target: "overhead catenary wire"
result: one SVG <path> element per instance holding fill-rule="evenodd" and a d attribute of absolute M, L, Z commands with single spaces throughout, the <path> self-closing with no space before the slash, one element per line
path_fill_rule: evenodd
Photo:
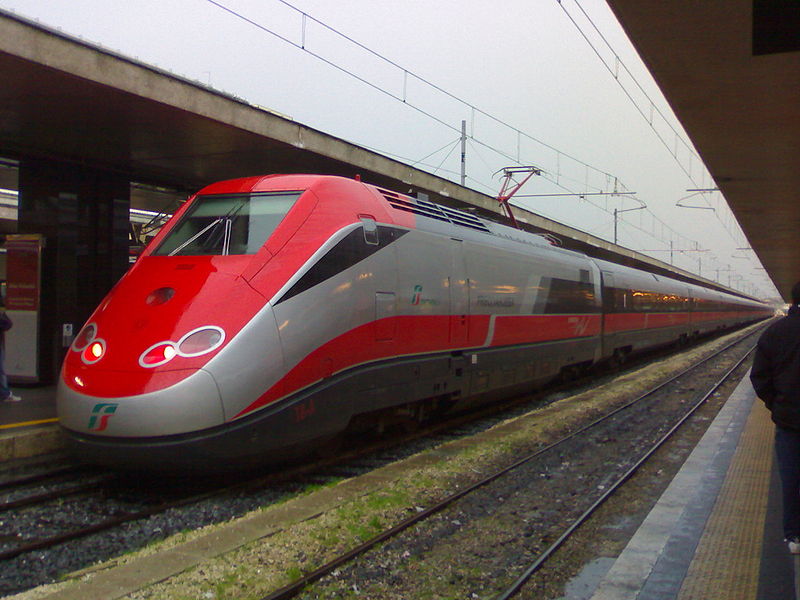
<path fill-rule="evenodd" d="M 605 175 L 612 176 L 608 173 L 581 160 L 519 129 L 498 117 L 483 110 L 471 103 L 459 97 L 427 79 L 403 67 L 397 63 L 380 54 L 347 35 L 306 13 L 294 6 L 286 0 L 276 0 L 294 10 L 328 30 L 390 65 L 402 71 L 406 76 L 410 75 L 417 80 L 444 95 L 464 105 L 476 114 L 480 114 L 520 135 L 577 163 Z M 451 128 L 458 130 L 457 126 Z"/>
<path fill-rule="evenodd" d="M 702 164 L 702 159 L 695 151 L 692 144 L 684 138 L 672 124 L 633 74 L 591 17 L 585 10 L 578 0 L 572 0 L 586 19 L 614 56 L 616 66 L 621 66 L 639 90 L 649 102 L 651 110 L 655 111 L 674 134 L 675 138 L 681 142 L 688 152 Z M 648 119 L 647 117 L 633 99 L 630 93 L 622 86 L 618 73 L 610 67 L 601 54 L 591 42 L 588 37 L 564 6 L 563 0 L 557 0 L 562 10 L 577 29 L 607 69 L 615 78 L 624 92 L 646 120 L 652 125 L 652 118 Z M 664 138 L 659 137 L 665 146 L 675 156 Z M 691 173 L 683 169 L 686 174 L 693 180 Z"/>
<path fill-rule="evenodd" d="M 416 74 L 397 63 L 368 47 L 351 37 L 343 33 L 318 19 L 299 9 L 286 0 L 277 0 L 282 4 L 302 15 L 304 25 L 306 20 L 310 20 L 334 34 L 344 39 L 373 56 L 403 72 L 404 76 L 404 94 L 402 98 L 388 92 L 387 93 L 396 99 L 401 100 L 405 103 L 415 108 L 414 105 L 410 104 L 405 94 L 405 78 L 410 76 L 448 97 L 455 100 L 469 108 L 473 114 L 473 121 L 475 113 L 482 115 L 515 132 L 520 136 L 523 136 L 537 143 L 546 148 L 556 152 L 559 157 L 562 156 L 578 164 L 594 171 L 602 174 L 608 179 L 612 179 L 616 182 L 619 181 L 617 177 L 601 169 L 595 167 L 562 151 L 557 148 L 522 131 L 499 118 L 481 109 L 467 101 L 455 95 L 436 84 Z M 472 143 L 480 145 L 510 160 L 520 164 L 520 159 L 519 152 L 514 156 L 471 136 Z M 660 110 L 654 104 L 640 84 L 635 79 L 626 65 L 619 58 L 615 51 L 614 53 L 620 63 L 629 74 L 639 88 L 645 95 L 665 122 L 669 123 Z M 676 232 L 648 209 L 653 219 L 669 229 L 671 233 L 676 235 L 690 243 L 694 242 Z M 567 179 L 577 183 L 581 183 L 560 173 L 556 181 L 548 179 L 559 187 L 564 188 L 560 183 L 560 179 Z M 457 127 L 452 125 L 443 123 L 439 118 L 433 118 L 438 122 L 455 131 L 459 131 Z M 607 45 L 611 48 L 611 46 L 593 22 L 589 19 L 595 29 Z M 697 155 L 689 146 L 687 142 L 683 142 L 696 157 Z M 614 214 L 610 211 L 599 206 L 597 207 L 610 214 Z M 575 22 L 573 22 L 585 38 L 586 37 Z M 588 17 L 582 7 L 579 6 L 582 12 Z M 602 62 L 602 56 L 595 50 Z M 481 157 L 481 158 L 488 168 L 488 163 Z M 597 191 L 604 191 L 600 188 L 593 188 Z M 208 0 L 214 4 L 219 4 L 213 0 Z M 672 128 L 676 135 L 679 136 L 678 132 Z M 628 93 L 630 100 L 635 103 Z M 437 171 L 442 167 L 440 163 Z M 645 229 L 640 230 L 647 233 Z M 304 30 L 304 40 L 305 38 L 305 28 Z M 587 42 L 591 44 L 587 37 Z M 587 188 L 591 187 L 587 183 Z M 353 76 L 362 79 L 356 75 Z"/>
<path fill-rule="evenodd" d="M 561 9 L 614 79 L 642 117 L 647 121 L 651 129 L 673 158 L 678 166 L 695 186 L 702 187 L 705 182 L 705 174 L 708 173 L 709 181 L 714 179 L 708 172 L 701 157 L 695 151 L 691 142 L 685 139 L 664 114 L 622 59 L 591 17 L 586 11 L 578 0 L 572 0 L 588 22 L 613 55 L 615 62 L 615 67 L 621 66 L 649 104 L 650 116 L 648 117 L 622 82 L 618 72 L 610 66 L 596 46 L 565 6 L 564 0 L 556 0 Z M 721 212 L 715 210 L 715 216 L 734 241 L 740 244 L 747 240 L 736 219 L 730 218 L 726 220 Z M 652 115 L 654 110 L 662 121 L 674 134 L 675 146 L 674 150 L 653 124 Z M 703 169 L 703 181 L 698 184 L 692 172 L 691 161 L 693 157 Z M 689 154 L 690 160 L 688 168 L 678 158 L 677 145 L 679 141 Z M 707 199 L 703 196 L 706 203 L 710 205 Z M 726 213 L 731 214 L 728 206 Z"/>
<path fill-rule="evenodd" d="M 561 150 L 517 128 L 498 117 L 483 110 L 466 100 L 446 90 L 362 44 L 356 40 L 299 9 L 285 0 L 275 0 L 301 15 L 302 21 L 301 43 L 296 42 L 216 0 L 205 0 L 210 4 L 278 39 L 306 53 L 375 90 L 405 104 L 420 113 L 447 128 L 460 133 L 460 128 L 436 116 L 413 103 L 407 98 L 392 92 L 370 81 L 351 70 L 340 65 L 309 49 L 306 43 L 307 39 L 306 23 L 310 21 L 329 31 L 403 73 L 404 78 L 411 77 L 434 90 L 461 104 L 472 112 L 474 122 L 474 114 L 478 114 L 546 148 L 571 161 L 606 177 L 615 177 L 609 173 Z M 478 142 L 500 154 L 506 154 L 484 142 Z"/>
<path fill-rule="evenodd" d="M 613 174 L 589 164 L 517 128 L 424 78 L 296 7 L 286 0 L 275 0 L 301 16 L 301 34 L 299 43 L 216 0 L 205 0 L 210 4 L 271 36 L 315 58 L 325 64 L 353 78 L 362 84 L 405 105 L 443 127 L 460 134 L 460 128 L 411 101 L 407 93 L 409 78 L 413 78 L 426 86 L 463 105 L 471 113 L 472 133 L 469 138 L 473 145 L 479 145 L 515 164 L 522 164 L 520 153 L 520 139 L 527 139 L 554 153 L 557 167 L 553 177 L 546 179 L 560 188 L 573 192 L 562 185 L 562 181 L 578 184 L 587 192 L 591 190 L 606 192 L 613 181 L 615 190 L 620 181 Z M 402 73 L 403 81 L 402 94 L 396 93 L 371 81 L 359 74 L 310 49 L 308 45 L 309 37 L 308 26 L 310 22 L 321 27 Z M 483 140 L 475 137 L 475 115 L 480 115 L 517 134 L 517 146 L 515 155 L 504 151 Z M 580 181 L 562 171 L 564 161 L 570 161 L 586 170 L 584 180 Z M 454 176 L 456 171 L 443 168 L 446 158 L 437 165 L 424 165 L 434 169 L 433 173 L 442 172 Z M 596 187 L 590 180 L 590 172 L 604 178 L 606 187 Z M 647 209 L 653 220 L 658 222 L 672 233 L 684 239 L 682 235 L 678 234 Z M 469 176 L 468 181 L 487 189 L 486 185 Z M 416 161 L 407 161 L 413 164 L 420 164 L 432 155 Z M 626 72 L 630 73 L 627 67 L 620 61 Z M 437 152 L 449 147 L 448 143 Z M 612 214 L 606 207 L 605 212 Z M 602 59 L 597 50 L 593 48 L 598 55 Z"/>
<path fill-rule="evenodd" d="M 474 114 L 479 114 L 556 153 L 558 158 L 566 158 L 587 169 L 602 175 L 607 180 L 620 181 L 613 174 L 589 164 L 517 128 L 409 70 L 343 33 L 299 9 L 286 0 L 276 0 L 302 16 L 302 27 L 301 44 L 297 43 L 216 0 L 205 0 L 209 3 L 268 34 L 294 47 L 307 53 L 328 65 L 352 77 L 367 86 L 405 104 L 441 125 L 460 134 L 459 128 L 408 101 L 407 97 L 402 97 L 371 82 L 363 77 L 311 50 L 306 45 L 307 36 L 306 25 L 308 21 L 315 23 L 389 65 L 403 72 L 404 77 L 410 76 L 440 93 L 464 105 Z M 469 136 L 473 143 L 483 146 L 508 160 L 518 163 L 519 158 L 473 136 Z M 586 182 L 580 182 L 559 172 L 556 177 L 591 186 Z M 594 190 L 602 191 L 602 188 L 593 187 Z"/>

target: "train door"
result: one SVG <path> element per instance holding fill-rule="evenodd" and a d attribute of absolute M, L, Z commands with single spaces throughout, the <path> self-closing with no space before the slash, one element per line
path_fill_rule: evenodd
<path fill-rule="evenodd" d="M 615 283 L 613 273 L 606 271 L 601 271 L 602 305 L 601 335 L 602 339 L 602 357 L 610 356 L 613 351 L 615 342 L 614 328 L 612 322 L 615 303 L 614 294 Z"/>
<path fill-rule="evenodd" d="M 450 307 L 450 320 L 449 335 L 451 347 L 462 347 L 468 345 L 469 281 L 466 271 L 463 253 L 463 241 L 451 238 L 451 248 L 449 285 Z"/>

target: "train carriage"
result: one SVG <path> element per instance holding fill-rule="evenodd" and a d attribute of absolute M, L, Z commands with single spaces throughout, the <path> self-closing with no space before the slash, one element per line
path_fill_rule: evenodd
<path fill-rule="evenodd" d="M 719 326 L 761 317 L 757 303 L 656 276 L 552 246 L 545 238 L 479 219 L 473 215 L 343 178 L 293 175 L 247 178 L 214 184 L 200 191 L 174 216 L 90 318 L 66 355 L 57 400 L 61 423 L 78 454 L 89 461 L 150 468 L 238 468 L 246 464 L 275 462 L 300 454 L 350 426 L 378 425 L 394 418 L 423 418 L 426 413 L 481 403 L 540 384 L 565 371 L 580 370 L 605 358 L 673 341 Z M 693 304 L 706 309 L 699 318 L 692 311 Z"/>

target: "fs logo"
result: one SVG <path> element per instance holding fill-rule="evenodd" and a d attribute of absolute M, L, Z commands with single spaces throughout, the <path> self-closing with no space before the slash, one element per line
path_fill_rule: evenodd
<path fill-rule="evenodd" d="M 414 285 L 414 292 L 412 296 L 411 304 L 414 306 L 418 306 L 420 304 L 421 300 L 423 287 L 420 285 Z"/>
<path fill-rule="evenodd" d="M 113 416 L 117 409 L 118 404 L 114 403 L 97 403 L 92 410 L 92 414 L 89 419 L 88 425 L 88 429 L 92 431 L 103 431 L 107 428 L 109 419 Z"/>

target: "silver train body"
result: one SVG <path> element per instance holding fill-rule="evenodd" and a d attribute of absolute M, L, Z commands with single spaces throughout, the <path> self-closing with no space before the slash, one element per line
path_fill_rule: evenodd
<path fill-rule="evenodd" d="M 232 469 L 295 458 L 346 430 L 406 419 L 421 419 L 431 412 L 462 409 L 528 390 L 566 372 L 581 370 L 596 363 L 764 318 L 772 311 L 759 302 L 601 260 L 553 246 L 545 238 L 354 181 L 328 177 L 292 176 L 225 182 L 198 195 L 222 195 L 229 188 L 253 194 L 298 189 L 299 198 L 261 251 L 242 257 L 221 256 L 208 259 L 214 268 L 203 271 L 206 257 L 157 256 L 159 237 L 88 322 L 109 352 L 136 329 L 120 325 L 120 314 L 153 322 L 173 300 L 155 308 L 136 298 L 166 288 L 193 299 L 172 309 L 175 325 L 146 339 L 125 364 L 103 367 L 104 356 L 94 364 L 81 345 L 76 345 L 65 363 L 58 394 L 60 420 L 77 454 L 89 461 L 127 467 L 186 469 Z M 178 341 L 209 325 L 222 332 L 223 341 L 201 356 L 182 350 Z M 179 357 L 150 369 L 145 349 L 160 339 L 174 340 Z"/>

